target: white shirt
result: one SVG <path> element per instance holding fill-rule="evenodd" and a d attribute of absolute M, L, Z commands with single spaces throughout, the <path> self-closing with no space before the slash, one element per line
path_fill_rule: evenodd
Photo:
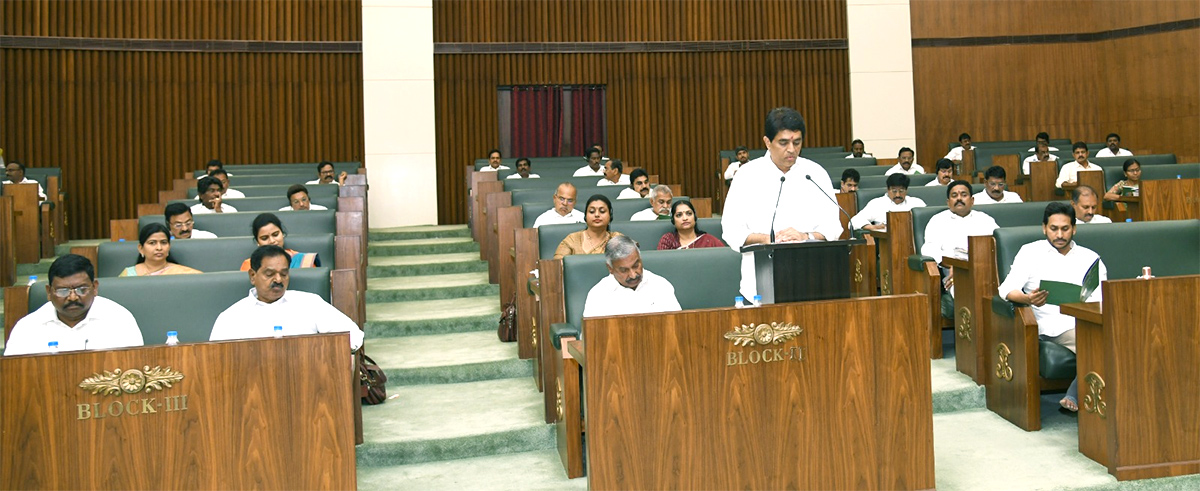
<path fill-rule="evenodd" d="M 509 170 L 510 168 L 506 166 L 501 165 L 496 168 L 494 168 L 488 165 L 480 169 L 479 168 L 479 172 L 496 172 L 500 170 Z"/>
<path fill-rule="evenodd" d="M 737 160 L 732 160 L 724 173 L 724 179 L 729 180 L 733 178 L 740 167 L 741 166 L 741 162 Z"/>
<path fill-rule="evenodd" d="M 305 185 L 321 185 L 321 183 L 319 179 L 314 179 L 316 180 L 311 180 L 306 182 Z M 341 185 L 336 178 L 329 184 L 332 184 L 340 186 Z"/>
<path fill-rule="evenodd" d="M 621 174 L 616 183 L 610 181 L 606 178 L 602 178 L 597 182 L 597 186 L 604 186 L 623 185 L 627 186 L 631 184 L 630 183 L 629 176 L 626 174 Z"/>
<path fill-rule="evenodd" d="M 634 290 L 621 285 L 611 274 L 599 281 L 589 292 L 586 298 L 582 317 L 586 318 L 591 317 L 680 311 L 681 307 L 676 297 L 673 285 L 664 278 L 644 269 L 642 280 Z"/>
<path fill-rule="evenodd" d="M 886 225 L 887 221 L 887 213 L 895 211 L 898 212 L 910 211 L 913 207 L 922 207 L 927 206 L 925 202 L 919 198 L 910 196 L 906 196 L 904 201 L 898 204 L 896 203 L 886 195 L 871 199 L 865 207 L 856 214 L 850 221 L 851 226 L 856 229 L 860 229 L 867 225 Z"/>
<path fill-rule="evenodd" d="M 509 175 L 506 179 L 522 179 L 522 176 L 518 173 L 514 173 Z M 540 175 L 532 173 L 530 173 L 528 178 L 540 178 Z"/>
<path fill-rule="evenodd" d="M 583 223 L 585 220 L 585 215 L 580 211 L 573 208 L 567 216 L 559 215 L 556 209 L 551 208 L 539 216 L 535 221 L 533 228 L 538 228 L 544 225 L 566 224 L 577 223 Z"/>
<path fill-rule="evenodd" d="M 1030 172 L 1030 163 L 1039 161 L 1036 154 L 1028 157 L 1023 161 L 1023 171 L 1027 176 Z M 1058 161 L 1058 156 L 1053 154 L 1048 154 L 1049 161 Z"/>
<path fill-rule="evenodd" d="M 327 207 L 314 203 L 310 203 L 309 211 L 320 210 L 327 210 Z M 293 211 L 292 206 L 284 206 L 277 211 Z"/>
<path fill-rule="evenodd" d="M 618 200 L 625 199 L 645 199 L 646 197 L 641 195 L 640 193 L 631 188 L 625 188 L 617 197 Z"/>
<path fill-rule="evenodd" d="M 722 216 L 722 239 L 734 250 L 740 252 L 750 233 L 770 234 L 771 230 L 780 231 L 791 228 L 804 233 L 819 232 L 828 240 L 836 240 L 842 233 L 839 208 L 827 190 L 833 187 L 827 171 L 817 163 L 802 157 L 797 158 L 792 168 L 785 174 L 773 163 L 769 153 L 742 166 L 729 189 Z M 752 253 L 743 253 L 740 290 L 745 298 L 752 298 L 757 292 Z M 780 182 L 781 177 L 786 177 L 785 182 Z M 810 176 L 813 183 L 804 177 Z"/>
<path fill-rule="evenodd" d="M 965 149 L 961 145 L 954 148 L 949 151 L 944 158 L 951 160 L 955 160 L 962 161 L 962 154 Z"/>
<path fill-rule="evenodd" d="M 1072 161 L 1063 165 L 1056 180 L 1055 187 L 1061 189 L 1064 182 L 1078 182 L 1078 173 L 1080 170 L 1103 170 L 1101 167 L 1088 161 L 1089 166 L 1085 169 L 1076 161 Z"/>
<path fill-rule="evenodd" d="M 14 327 L 5 346 L 4 356 L 27 354 L 49 353 L 48 343 L 56 340 L 59 344 L 59 351 L 95 350 L 144 346 L 142 334 L 135 318 L 127 309 L 113 301 L 97 295 L 83 320 L 70 328 L 59 319 L 53 303 L 48 302 L 19 320 Z"/>
<path fill-rule="evenodd" d="M 897 163 L 886 171 L 884 175 L 887 176 L 897 173 L 903 173 L 907 175 L 924 174 L 924 171 L 922 167 L 914 162 L 907 171 L 904 170 L 901 164 Z"/>
<path fill-rule="evenodd" d="M 1077 224 L 1109 224 L 1113 223 L 1110 218 L 1100 214 L 1094 214 L 1090 222 L 1086 222 L 1082 220 L 1077 220 Z"/>
<path fill-rule="evenodd" d="M 605 170 L 603 165 L 597 167 L 597 170 L 593 171 L 588 164 L 574 171 L 573 177 L 592 177 L 590 176 L 602 177 L 604 176 Z"/>
<path fill-rule="evenodd" d="M 658 220 L 659 215 L 654 211 L 653 207 L 650 207 L 643 210 L 637 212 L 631 216 L 630 221 L 651 221 Z"/>
<path fill-rule="evenodd" d="M 235 198 L 245 198 L 245 194 L 241 192 L 231 188 L 224 191 L 222 195 L 222 199 Z M 196 200 L 200 200 L 198 195 L 193 197 Z"/>
<path fill-rule="evenodd" d="M 350 318 L 315 294 L 289 290 L 280 298 L 271 304 L 258 301 L 255 288 L 250 288 L 248 296 L 235 303 L 219 315 L 214 324 L 209 341 L 263 338 L 274 337 L 274 326 L 282 326 L 284 336 L 321 333 L 349 332 L 351 351 L 362 345 L 364 334 Z"/>
<path fill-rule="evenodd" d="M 44 192 L 42 185 L 38 182 L 31 179 L 25 178 L 19 183 L 14 183 L 9 180 L 4 180 L 1 184 L 27 184 L 31 183 L 37 185 L 38 193 L 39 200 L 45 201 L 47 198 Z"/>
<path fill-rule="evenodd" d="M 873 158 L 873 155 L 868 153 L 864 153 L 861 157 L 855 157 L 852 152 L 851 154 L 847 155 L 845 158 L 849 159 L 854 158 Z"/>
<path fill-rule="evenodd" d="M 1069 252 L 1065 255 L 1060 254 L 1046 238 L 1025 245 L 1018 251 L 1008 275 L 998 287 L 999 295 L 1006 298 L 1009 293 L 1019 290 L 1030 291 L 1037 289 L 1041 280 L 1057 281 L 1080 285 L 1087 270 L 1099 257 L 1094 251 L 1077 245 L 1072 240 Z M 1075 328 L 1075 318 L 1061 314 L 1058 306 L 1047 303 L 1040 307 L 1032 306 L 1038 324 L 1039 334 L 1043 336 L 1054 337 Z M 1097 289 L 1086 301 L 1097 302 L 1102 300 L 1101 287 Z M 1099 267 L 1100 281 L 1107 281 L 1106 265 L 1101 261 Z"/>
<path fill-rule="evenodd" d="M 1008 191 L 1003 191 L 1003 195 L 1002 199 L 998 201 L 993 199 L 985 190 L 974 194 L 975 204 L 976 206 L 981 205 L 1011 203 L 1021 203 L 1023 201 L 1017 193 Z"/>
<path fill-rule="evenodd" d="M 980 211 L 972 210 L 964 217 L 958 215 L 949 210 L 945 210 L 933 216 L 926 225 L 924 236 L 925 243 L 920 246 L 920 255 L 932 257 L 941 265 L 943 257 L 966 258 L 968 249 L 968 236 L 990 236 L 998 226 L 992 217 Z"/>
<path fill-rule="evenodd" d="M 191 239 L 204 239 L 219 238 L 216 234 L 206 231 L 196 229 L 192 229 Z M 177 239 L 177 237 L 172 236 L 173 239 Z"/>
<path fill-rule="evenodd" d="M 193 215 L 208 214 L 215 213 L 215 211 L 204 206 L 204 203 L 196 203 L 189 208 Z M 237 212 L 236 208 L 223 202 L 221 206 L 222 210 L 222 213 L 232 213 Z"/>
<path fill-rule="evenodd" d="M 939 183 L 935 176 L 935 179 L 932 180 L 924 185 L 925 187 L 936 186 L 945 186 L 949 183 L 945 184 Z"/>
<path fill-rule="evenodd" d="M 1126 149 L 1122 148 L 1118 148 L 1118 152 L 1114 154 L 1107 146 L 1097 152 L 1094 157 L 1112 157 L 1129 156 L 1133 156 L 1132 152 Z"/>
<path fill-rule="evenodd" d="M 1048 146 L 1048 151 L 1054 152 L 1060 150 L 1057 148 L 1052 146 Z M 1035 147 L 1030 148 L 1026 151 L 1028 152 L 1036 152 L 1036 145 Z"/>

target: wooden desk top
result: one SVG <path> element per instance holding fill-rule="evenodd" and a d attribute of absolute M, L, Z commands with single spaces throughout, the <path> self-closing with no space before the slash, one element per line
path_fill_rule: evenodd
<path fill-rule="evenodd" d="M 1076 317 L 1078 319 L 1097 324 L 1102 324 L 1102 308 L 1100 302 L 1090 302 L 1086 303 L 1076 303 L 1064 304 L 1060 306 L 1060 312 L 1065 315 Z"/>
<path fill-rule="evenodd" d="M 1142 197 L 1138 196 L 1121 196 L 1117 200 L 1111 200 L 1115 202 L 1134 203 L 1140 203 Z"/>
<path fill-rule="evenodd" d="M 567 351 L 572 358 L 576 359 L 580 366 L 586 366 L 585 347 L 583 340 L 574 340 L 567 343 Z"/>
<path fill-rule="evenodd" d="M 885 240 L 889 237 L 889 233 L 887 229 L 882 230 L 867 230 L 867 235 L 871 236 L 877 240 Z"/>
<path fill-rule="evenodd" d="M 951 257 L 946 256 L 942 260 L 942 265 L 951 267 L 955 268 L 968 269 L 970 268 L 970 264 L 968 260 L 959 258 Z"/>

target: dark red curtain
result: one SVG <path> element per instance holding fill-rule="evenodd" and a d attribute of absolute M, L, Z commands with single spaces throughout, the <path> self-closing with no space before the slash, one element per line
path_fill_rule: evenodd
<path fill-rule="evenodd" d="M 571 155 L 584 155 L 584 150 L 594 143 L 599 143 L 604 146 L 607 155 L 610 151 L 605 140 L 605 91 L 603 86 L 583 86 L 574 88 L 571 92 Z"/>
<path fill-rule="evenodd" d="M 511 154 L 530 157 L 547 157 L 559 155 L 562 137 L 562 88 L 558 86 L 541 86 L 537 87 L 513 87 L 511 94 Z"/>

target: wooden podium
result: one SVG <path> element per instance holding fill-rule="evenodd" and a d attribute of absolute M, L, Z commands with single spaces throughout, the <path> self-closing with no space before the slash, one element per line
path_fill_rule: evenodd
<path fill-rule="evenodd" d="M 264 339 L 0 358 L 0 489 L 356 489 L 356 463 L 350 361 L 346 333 Z"/>
<path fill-rule="evenodd" d="M 743 247 L 741 252 L 750 252 L 754 254 L 757 289 L 764 305 L 780 303 L 847 298 L 851 297 L 851 286 L 850 257 L 853 246 L 866 243 L 861 239 L 760 244 Z"/>

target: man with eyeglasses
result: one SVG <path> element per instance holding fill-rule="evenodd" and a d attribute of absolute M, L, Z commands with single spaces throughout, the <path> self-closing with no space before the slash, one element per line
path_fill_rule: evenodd
<path fill-rule="evenodd" d="M 311 203 L 308 190 L 304 185 L 296 184 L 289 187 L 286 194 L 289 204 L 288 206 L 281 207 L 278 211 L 297 211 L 320 210 L 327 210 L 327 208 L 321 205 Z"/>
<path fill-rule="evenodd" d="M 985 177 L 984 190 L 973 195 L 976 205 L 981 205 L 1007 203 L 1019 203 L 1024 202 L 1017 193 L 1006 190 L 1006 171 L 1001 166 L 991 166 L 985 172 Z"/>
<path fill-rule="evenodd" d="M 182 203 L 177 203 L 168 204 L 164 211 L 167 228 L 171 230 L 172 238 L 177 239 L 189 239 L 193 238 L 197 239 L 218 238 L 216 234 L 206 231 L 194 229 L 194 223 L 193 216 L 189 207 Z"/>
<path fill-rule="evenodd" d="M 4 356 L 48 353 L 53 351 L 48 345 L 57 341 L 57 351 L 96 350 L 144 346 L 142 334 L 135 318 L 128 310 L 111 300 L 98 296 L 99 284 L 96 280 L 93 265 L 86 257 L 68 253 L 54 261 L 49 269 L 49 283 L 46 287 L 47 303 L 18 321 L 5 346 Z"/>
<path fill-rule="evenodd" d="M 537 218 L 533 226 L 535 228 L 545 225 L 578 223 L 582 223 L 586 220 L 584 214 L 575 208 L 577 191 L 575 186 L 568 182 L 563 182 L 557 188 L 553 196 L 553 207 L 542 214 Z"/>

